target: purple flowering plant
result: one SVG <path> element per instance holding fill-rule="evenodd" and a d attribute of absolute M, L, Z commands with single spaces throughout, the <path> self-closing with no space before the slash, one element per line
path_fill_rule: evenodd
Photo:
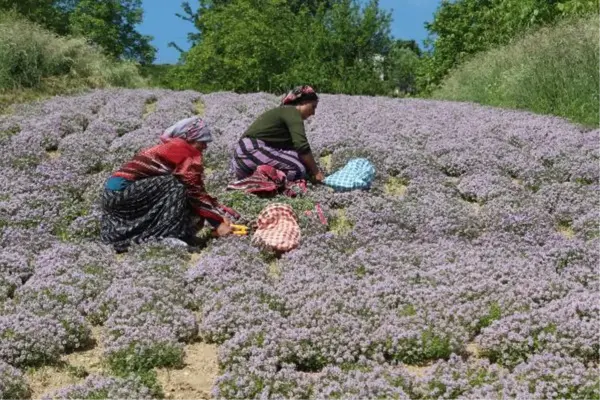
<path fill-rule="evenodd" d="M 229 168 L 234 144 L 256 117 L 279 102 L 273 95 L 111 89 L 24 105 L 0 119 L 0 262 L 0 396 L 27 397 L 28 390 L 19 369 L 56 362 L 64 354 L 89 345 L 91 324 L 102 326 L 103 359 L 110 373 L 121 377 L 96 377 L 49 394 L 47 398 L 153 397 L 159 393 L 136 380 L 158 366 L 181 367 L 187 344 L 199 339 L 219 345 L 219 374 L 212 394 L 217 398 L 513 398 L 598 398 L 599 328 L 600 203 L 599 132 L 552 117 L 452 102 L 322 94 L 318 113 L 304 123 L 312 150 L 325 172 L 332 173 L 354 157 L 367 157 L 378 170 L 371 190 L 340 193 L 310 184 L 308 194 L 294 198 L 262 199 L 224 189 L 234 178 Z M 187 250 L 159 242 L 142 244 L 121 255 L 99 241 L 100 193 L 109 174 L 141 148 L 156 144 L 161 131 L 176 121 L 201 112 L 212 128 L 214 139 L 205 154 L 205 181 L 210 193 L 242 214 L 242 221 L 250 223 L 269 201 L 285 201 L 295 209 L 303 232 L 299 249 L 276 257 L 252 246 L 249 236 L 210 241 L 194 259 Z M 319 203 L 329 222 L 323 226 L 313 213 Z"/>

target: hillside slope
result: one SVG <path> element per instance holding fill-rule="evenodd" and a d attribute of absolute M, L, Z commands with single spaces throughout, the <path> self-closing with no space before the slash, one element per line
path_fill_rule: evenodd
<path fill-rule="evenodd" d="M 185 368 L 184 355 L 198 340 L 219 345 L 219 375 L 214 384 L 213 396 L 230 398 L 331 397 L 339 396 L 421 398 L 462 396 L 466 398 L 547 397 L 598 398 L 598 288 L 598 130 L 586 130 L 557 118 L 453 102 L 323 95 L 316 116 L 306 123 L 312 149 L 331 173 L 355 155 L 369 158 L 378 169 L 375 184 L 369 192 L 333 193 L 324 187 L 311 187 L 307 197 L 287 201 L 298 211 L 302 228 L 302 246 L 278 259 L 253 247 L 248 237 L 213 240 L 196 254 L 162 243 L 148 243 L 120 256 L 98 241 L 99 194 L 110 172 L 140 148 L 156 143 L 160 131 L 179 119 L 201 112 L 213 127 L 215 139 L 207 151 L 207 186 L 220 200 L 252 219 L 267 201 L 223 191 L 231 176 L 228 169 L 231 147 L 259 112 L 277 105 L 278 99 L 268 94 L 199 93 L 158 90 L 105 90 L 18 107 L 13 115 L 0 117 L 0 305 L 0 397 L 25 397 L 36 376 L 28 372 L 63 359 L 78 383 L 48 395 L 52 398 L 157 397 L 162 392 L 154 368 Z M 75 367 L 66 355 L 97 348 L 102 364 L 97 368 Z M 330 220 L 327 226 L 303 213 L 319 202 Z"/>

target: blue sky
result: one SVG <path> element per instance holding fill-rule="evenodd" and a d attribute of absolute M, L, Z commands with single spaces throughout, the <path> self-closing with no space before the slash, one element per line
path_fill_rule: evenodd
<path fill-rule="evenodd" d="M 181 12 L 181 1 L 175 0 L 143 0 L 144 14 L 144 20 L 138 29 L 142 33 L 154 36 L 153 45 L 158 48 L 156 63 L 174 63 L 178 60 L 179 54 L 177 50 L 168 47 L 168 43 L 173 41 L 183 48 L 188 50 L 187 33 L 193 31 L 194 28 L 192 24 L 177 17 L 174 13 Z M 415 39 L 421 45 L 427 34 L 423 23 L 432 20 L 432 16 L 441 0 L 380 0 L 380 8 L 387 10 L 393 10 L 392 35 L 397 38 L 406 39 Z M 194 6 L 199 2 L 195 0 L 190 0 L 190 4 Z"/>

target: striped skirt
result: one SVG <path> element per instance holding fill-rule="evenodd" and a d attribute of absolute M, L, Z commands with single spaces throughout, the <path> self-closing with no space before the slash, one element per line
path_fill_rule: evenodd
<path fill-rule="evenodd" d="M 276 149 L 267 145 L 263 141 L 249 138 L 242 138 L 236 145 L 233 156 L 232 167 L 238 179 L 242 179 L 252 175 L 259 165 L 268 165 L 285 173 L 288 181 L 294 181 L 306 178 L 306 169 L 299 157 L 298 153 L 293 150 L 286 150 Z"/>
<path fill-rule="evenodd" d="M 192 209 L 188 200 L 185 185 L 172 175 L 166 175 L 141 179 L 130 184 L 123 190 L 118 191 L 105 189 L 102 198 L 101 238 L 103 242 L 113 245 L 116 250 L 125 250 L 132 243 L 139 243 L 153 239 L 170 238 L 186 239 L 193 236 L 196 232 L 197 226 L 204 221 L 199 221 Z"/>

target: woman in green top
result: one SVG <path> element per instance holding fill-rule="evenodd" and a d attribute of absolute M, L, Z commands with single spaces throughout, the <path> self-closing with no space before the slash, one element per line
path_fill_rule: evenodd
<path fill-rule="evenodd" d="M 234 170 L 239 180 L 249 176 L 261 165 L 269 165 L 285 173 L 289 181 L 304 179 L 309 175 L 317 182 L 322 182 L 324 178 L 316 163 L 306 136 L 303 121 L 315 114 L 319 99 L 315 91 L 309 86 L 302 86 L 294 89 L 282 100 L 281 106 L 267 111 L 258 117 L 246 131 L 235 147 L 232 163 Z"/>

